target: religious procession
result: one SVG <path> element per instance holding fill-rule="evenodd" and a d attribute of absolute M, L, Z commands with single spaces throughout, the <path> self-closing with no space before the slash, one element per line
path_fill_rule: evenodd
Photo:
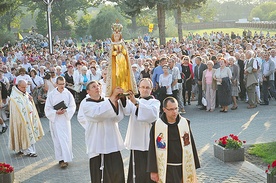
<path fill-rule="evenodd" d="M 128 42 L 123 41 L 122 32 L 123 26 L 115 22 L 112 26 L 113 33 L 110 40 L 106 40 L 105 44 L 97 43 L 91 48 L 89 44 L 79 50 L 75 46 L 69 47 L 59 45 L 52 56 L 44 49 L 27 51 L 31 45 L 12 46 L 1 58 L 1 90 L 3 104 L 9 103 L 9 109 L 2 107 L 2 134 L 9 128 L 9 148 L 17 153 L 31 157 L 38 157 L 35 145 L 44 135 L 40 119 L 45 118 L 49 119 L 50 131 L 54 146 L 55 158 L 61 168 L 66 168 L 73 159 L 72 144 L 71 120 L 76 111 L 78 121 L 85 130 L 85 142 L 89 159 L 91 182 L 125 182 L 123 161 L 120 151 L 126 148 L 130 150 L 129 166 L 127 182 L 197 182 L 196 170 L 200 165 L 195 143 L 190 126 L 190 121 L 182 116 L 186 113 L 185 107 L 195 100 L 199 110 L 210 112 L 220 111 L 224 113 L 228 112 L 228 106 L 232 104 L 231 113 L 238 109 L 238 101 L 244 101 L 248 103 L 247 109 L 255 108 L 258 104 L 269 105 L 269 100 L 276 97 L 274 80 L 276 54 L 274 38 L 261 39 L 263 35 L 256 34 L 252 37 L 242 38 L 234 33 L 230 36 L 221 32 L 214 32 L 209 35 L 189 35 L 182 45 L 173 39 L 168 41 L 165 48 L 159 47 L 157 43 L 147 35 L 142 38 Z M 124 141 L 117 125 L 126 116 L 130 116 L 125 139 Z M 9 126 L 4 123 L 9 119 Z"/>
<path fill-rule="evenodd" d="M 239 163 L 228 163 L 224 160 L 218 162 L 215 148 L 218 144 L 227 150 L 226 142 L 213 139 L 223 133 L 231 133 L 229 137 L 237 139 L 238 146 L 233 149 L 244 149 L 245 141 L 241 141 L 232 132 L 249 139 L 250 144 L 275 141 L 275 130 L 273 110 L 276 98 L 276 36 L 268 31 L 245 29 L 241 33 L 233 31 L 229 32 L 213 30 L 209 32 L 197 33 L 190 32 L 178 39 L 174 37 L 167 38 L 164 43 L 152 34 L 154 26 L 150 23 L 148 32 L 128 40 L 123 38 L 124 25 L 118 21 L 107 26 L 112 32 L 110 38 L 92 40 L 92 35 L 83 36 L 78 40 L 70 36 L 61 38 L 57 36 L 50 38 L 50 31 L 45 38 L 32 27 L 28 35 L 21 37 L 14 43 L 7 41 L 0 51 L 0 132 L 1 151 L 0 162 L 8 162 L 15 167 L 9 182 L 81 182 L 104 183 L 149 183 L 153 182 L 164 183 L 231 182 L 263 182 L 266 176 L 243 158 Z M 0 173 L 0 182 L 8 183 Z M 230 157 L 234 158 L 239 155 L 235 152 Z M 225 170 L 230 172 L 224 178 Z M 214 143 L 214 156 L 212 147 Z"/>

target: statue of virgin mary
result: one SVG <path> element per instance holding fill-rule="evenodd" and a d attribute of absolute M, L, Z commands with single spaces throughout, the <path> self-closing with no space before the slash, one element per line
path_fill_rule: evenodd
<path fill-rule="evenodd" d="M 113 33 L 111 38 L 112 42 L 111 41 L 110 57 L 110 61 L 108 65 L 107 71 L 106 88 L 106 96 L 109 97 L 112 93 L 112 92 L 117 86 L 121 87 L 124 91 L 124 94 L 127 94 L 127 91 L 131 90 L 134 94 L 138 94 L 137 84 L 136 83 L 134 75 L 131 68 L 131 64 L 129 60 L 128 50 L 127 49 L 123 41 L 122 36 L 122 31 L 123 27 L 120 23 L 116 23 L 112 25 L 112 29 Z"/>

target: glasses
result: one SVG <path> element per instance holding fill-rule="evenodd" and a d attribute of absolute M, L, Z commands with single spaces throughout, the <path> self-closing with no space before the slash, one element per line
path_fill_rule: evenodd
<path fill-rule="evenodd" d="M 178 111 L 179 108 L 177 107 L 175 108 L 165 108 L 169 111 Z"/>
<path fill-rule="evenodd" d="M 142 86 L 138 88 L 150 90 L 152 88 L 148 86 L 147 87 L 143 86 Z"/>
<path fill-rule="evenodd" d="M 190 60 L 188 59 L 183 59 L 186 60 Z"/>
<path fill-rule="evenodd" d="M 65 83 L 59 83 L 58 85 L 63 86 L 61 85 L 65 85 Z"/>

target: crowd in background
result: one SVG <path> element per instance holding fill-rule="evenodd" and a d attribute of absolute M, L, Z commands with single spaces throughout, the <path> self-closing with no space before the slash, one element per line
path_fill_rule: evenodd
<path fill-rule="evenodd" d="M 258 104 L 268 105 L 271 98 L 276 97 L 275 86 L 276 43 L 275 38 L 268 33 L 258 32 L 253 33 L 249 30 L 244 30 L 242 34 L 218 32 L 205 33 L 201 35 L 191 33 L 180 41 L 173 38 L 164 45 L 159 45 L 157 39 L 151 37 L 147 34 L 136 39 L 125 41 L 128 49 L 128 56 L 131 63 L 131 67 L 137 84 L 141 78 L 151 78 L 153 82 L 153 95 L 161 101 L 168 96 L 173 96 L 178 100 L 180 112 L 185 113 L 184 106 L 191 105 L 191 101 L 196 100 L 199 108 L 208 111 L 214 111 L 216 107 L 221 106 L 220 112 L 227 112 L 230 104 L 233 111 L 238 108 L 238 100 L 243 100 L 249 103 L 248 108 L 254 108 Z M 53 43 L 53 54 L 49 54 L 49 49 L 45 47 L 38 49 L 30 43 L 19 42 L 14 45 L 10 43 L 6 44 L 0 53 L 0 81 L 5 84 L 8 91 L 21 79 L 27 80 L 28 84 L 27 90 L 33 97 L 40 115 L 44 117 L 44 106 L 48 93 L 56 87 L 56 78 L 63 75 L 66 80 L 66 85 L 75 97 L 77 106 L 86 95 L 86 84 L 91 80 L 96 80 L 101 83 L 103 90 L 103 97 L 105 94 L 106 70 L 109 60 L 111 39 L 97 40 L 93 43 L 82 43 L 78 46 L 72 39 L 60 39 L 56 37 Z"/>

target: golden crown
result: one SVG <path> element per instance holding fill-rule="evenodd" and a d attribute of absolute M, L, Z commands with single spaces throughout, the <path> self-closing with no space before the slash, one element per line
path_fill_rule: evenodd
<path fill-rule="evenodd" d="M 113 26 L 111 27 L 113 32 L 116 33 L 121 33 L 123 28 L 122 24 L 120 24 L 117 22 L 111 25 Z"/>

